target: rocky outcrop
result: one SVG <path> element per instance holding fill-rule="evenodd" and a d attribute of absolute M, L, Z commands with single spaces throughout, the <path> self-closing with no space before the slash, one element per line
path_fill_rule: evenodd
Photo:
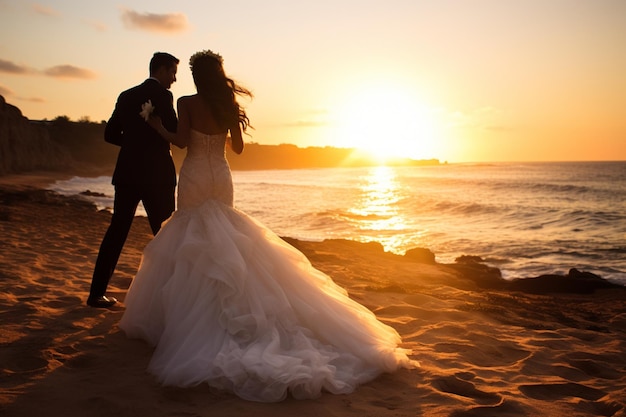
<path fill-rule="evenodd" d="M 589 294 L 601 289 L 606 289 L 625 288 L 622 286 L 611 282 L 593 273 L 572 268 L 567 275 L 549 274 L 531 278 L 516 279 L 509 283 L 508 289 L 515 291 L 519 291 L 537 294 L 560 293 L 566 293 Z"/>
<path fill-rule="evenodd" d="M 581 271 L 575 268 L 570 269 L 567 275 L 549 274 L 533 277 L 508 280 L 503 278 L 500 270 L 495 267 L 488 266 L 480 256 L 464 255 L 456 258 L 454 264 L 440 264 L 436 262 L 434 253 L 425 248 L 415 248 L 406 251 L 404 258 L 408 261 L 439 266 L 445 269 L 453 270 L 465 279 L 473 282 L 477 288 L 488 290 L 513 291 L 534 294 L 592 294 L 598 290 L 609 289 L 617 289 L 626 292 L 626 287 L 609 281 L 598 275 L 585 271 Z"/>
<path fill-rule="evenodd" d="M 429 264 L 436 264 L 436 259 L 435 254 L 430 250 L 426 248 L 414 248 L 406 251 L 404 256 L 412 261 Z"/>
<path fill-rule="evenodd" d="M 36 170 L 55 170 L 67 165 L 71 159 L 68 153 L 58 144 L 51 140 L 50 135 L 46 127 L 28 120 L 17 107 L 6 103 L 4 97 L 0 96 L 0 175 Z"/>
<path fill-rule="evenodd" d="M 86 121 L 72 122 L 67 117 L 61 116 L 51 121 L 32 121 L 23 116 L 20 109 L 6 102 L 4 97 L 0 96 L 0 175 L 20 173 L 37 170 L 47 170 L 67 172 L 77 175 L 110 175 L 117 156 L 118 148 L 105 142 L 103 138 L 105 123 L 94 123 Z"/>

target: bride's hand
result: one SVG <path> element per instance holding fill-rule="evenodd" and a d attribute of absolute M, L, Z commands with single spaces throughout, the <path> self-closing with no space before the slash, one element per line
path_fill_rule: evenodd
<path fill-rule="evenodd" d="M 169 142 L 174 144 L 182 148 L 185 147 L 176 143 L 176 134 L 168 131 L 164 126 L 160 117 L 155 115 L 151 115 L 148 120 L 147 123 L 154 129 L 159 133 L 159 135 Z"/>
<path fill-rule="evenodd" d="M 151 115 L 148 120 L 147 123 L 158 132 L 161 132 L 164 127 L 162 123 L 162 118 L 161 120 L 160 116 Z"/>

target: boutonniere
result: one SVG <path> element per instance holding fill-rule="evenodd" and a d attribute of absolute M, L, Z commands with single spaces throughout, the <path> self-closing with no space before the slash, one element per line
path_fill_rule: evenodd
<path fill-rule="evenodd" d="M 139 114 L 143 117 L 145 121 L 147 121 L 154 110 L 155 108 L 152 104 L 151 99 L 141 105 L 142 110 Z"/>

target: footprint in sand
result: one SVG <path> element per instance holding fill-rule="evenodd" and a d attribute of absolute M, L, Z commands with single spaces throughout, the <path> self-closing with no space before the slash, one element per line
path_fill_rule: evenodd
<path fill-rule="evenodd" d="M 79 305 L 82 305 L 82 298 L 75 296 L 60 296 L 52 300 L 51 300 L 46 303 L 46 307 L 58 309 L 72 307 Z"/>
<path fill-rule="evenodd" d="M 484 367 L 510 366 L 530 356 L 530 352 L 524 349 L 521 349 L 512 343 L 503 342 L 493 338 L 489 338 L 478 335 L 467 336 L 468 340 L 473 340 L 473 342 L 442 342 L 435 344 L 436 352 L 456 354 L 459 352 L 463 352 L 465 358 L 471 363 L 477 366 Z"/>
<path fill-rule="evenodd" d="M 381 398 L 370 402 L 370 404 L 377 407 L 384 408 L 390 410 L 394 410 L 402 408 L 402 404 L 406 402 L 406 398 L 398 396 L 390 396 L 392 397 Z"/>
<path fill-rule="evenodd" d="M 459 379 L 455 376 L 449 376 L 436 379 L 432 381 L 432 386 L 436 389 L 440 391 L 474 399 L 481 404 L 494 404 L 502 402 L 501 396 L 497 394 L 478 390 L 473 383 Z"/>
<path fill-rule="evenodd" d="M 521 416 L 530 415 L 522 404 L 515 401 L 502 401 L 502 402 L 493 406 L 483 406 L 471 408 L 467 410 L 463 410 L 455 411 L 450 414 L 450 417 L 481 417 L 496 416 L 500 417 L 511 416 Z"/>
<path fill-rule="evenodd" d="M 98 355 L 84 353 L 73 356 L 69 358 L 65 361 L 65 365 L 69 368 L 74 369 L 86 369 L 94 367 L 95 364 L 98 363 Z"/>
<path fill-rule="evenodd" d="M 590 360 L 583 359 L 579 360 L 571 360 L 570 365 L 578 369 L 583 372 L 587 375 L 594 377 L 611 380 L 615 380 L 620 379 L 621 375 L 619 371 L 612 368 L 605 362 L 598 360 Z"/>
<path fill-rule="evenodd" d="M 576 397 L 594 401 L 599 399 L 606 395 L 606 393 L 600 390 L 575 383 L 567 382 L 569 383 L 549 384 L 521 385 L 518 389 L 526 396 L 534 399 L 550 401 L 561 399 L 567 397 Z"/>
<path fill-rule="evenodd" d="M 15 356 L 14 360 L 8 360 L 5 369 L 15 373 L 22 373 L 37 372 L 46 369 L 48 365 L 48 361 L 40 355 L 42 353 L 18 352 L 12 352 Z"/>

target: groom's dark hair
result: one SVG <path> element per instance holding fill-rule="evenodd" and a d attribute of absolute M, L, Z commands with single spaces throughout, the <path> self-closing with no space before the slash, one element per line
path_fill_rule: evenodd
<path fill-rule="evenodd" d="M 155 52 L 150 62 L 149 70 L 151 75 L 155 73 L 159 68 L 163 67 L 170 68 L 171 66 L 179 64 L 179 59 L 168 53 L 162 52 Z"/>

